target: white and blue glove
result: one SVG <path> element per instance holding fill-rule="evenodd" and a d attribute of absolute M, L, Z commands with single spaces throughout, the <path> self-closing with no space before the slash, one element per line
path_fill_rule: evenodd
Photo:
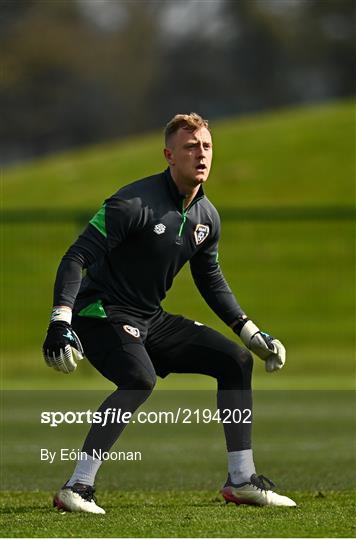
<path fill-rule="evenodd" d="M 71 309 L 59 307 L 53 310 L 50 324 L 47 331 L 47 335 L 43 347 L 43 354 L 46 364 L 56 370 L 67 374 L 72 372 L 76 369 L 78 361 L 84 358 L 84 352 L 80 341 L 77 335 L 71 327 Z"/>
<path fill-rule="evenodd" d="M 275 371 L 280 369 L 284 366 L 286 359 L 286 350 L 282 343 L 268 334 L 261 331 L 252 321 L 247 318 L 244 318 L 233 328 L 234 332 L 238 334 L 247 348 L 255 354 L 261 359 L 265 361 L 265 368 L 267 372 Z"/>

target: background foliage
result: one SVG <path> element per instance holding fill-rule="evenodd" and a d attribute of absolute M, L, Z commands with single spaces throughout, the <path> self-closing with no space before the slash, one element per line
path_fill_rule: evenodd
<path fill-rule="evenodd" d="M 0 151 L 2 163 L 11 163 L 40 154 L 160 128 L 177 112 L 196 110 L 208 118 L 226 117 L 283 105 L 325 100 L 330 98 L 351 95 L 355 92 L 353 27 L 355 20 L 356 6 L 353 0 L 165 0 L 71 0 L 0 0 L 0 59 L 3 73 L 0 97 L 2 121 L 0 125 Z"/>

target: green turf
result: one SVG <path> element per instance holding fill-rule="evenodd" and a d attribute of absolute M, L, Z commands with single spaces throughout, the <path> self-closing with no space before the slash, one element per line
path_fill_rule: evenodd
<path fill-rule="evenodd" d="M 93 410 L 108 391 L 8 391 L 2 394 L 2 432 L 6 434 L 1 443 L 2 468 L 1 481 L 1 531 L 4 536 L 25 537 L 185 537 L 189 536 L 206 537 L 348 537 L 353 535 L 355 448 L 354 426 L 355 416 L 353 392 L 340 391 L 257 391 L 254 395 L 255 422 L 253 438 L 257 468 L 278 483 L 278 491 L 295 498 L 298 509 L 236 507 L 223 505 L 217 491 L 226 476 L 226 459 L 222 426 L 215 423 L 183 425 L 130 425 L 112 450 L 142 451 L 142 462 L 106 461 L 98 477 L 99 502 L 107 509 L 107 516 L 57 515 L 51 508 L 51 496 L 73 469 L 74 462 L 57 460 L 52 464 L 39 461 L 40 447 L 57 451 L 61 448 L 79 448 L 87 429 L 86 425 L 63 425 L 53 428 L 39 424 L 41 410 Z M 175 410 L 178 406 L 215 409 L 215 391 L 169 391 L 156 391 L 144 405 L 145 410 Z"/>
<path fill-rule="evenodd" d="M 295 508 L 257 508 L 224 504 L 216 491 L 187 491 L 183 492 L 161 491 L 144 492 L 138 490 L 130 492 L 103 492 L 100 497 L 100 502 L 106 508 L 107 514 L 103 516 L 98 516 L 75 514 L 59 514 L 50 510 L 52 492 L 44 491 L 25 493 L 19 492 L 3 493 L 1 507 L 2 513 L 2 536 L 21 537 L 194 537 L 353 537 L 355 532 L 352 523 L 354 515 L 354 500 L 351 492 L 309 492 L 287 493 L 295 498 L 299 506 Z"/>
<path fill-rule="evenodd" d="M 41 410 L 85 410 L 94 408 L 107 393 L 82 391 L 8 391 L 3 394 L 3 429 L 6 434 L 1 446 L 2 462 L 3 531 L 9 536 L 178 536 L 260 536 L 351 536 L 354 481 L 355 453 L 353 392 L 340 391 L 255 391 L 255 419 L 253 435 L 257 469 L 278 483 L 278 491 L 296 498 L 298 509 L 264 509 L 224 506 L 217 492 L 226 478 L 226 458 L 222 426 L 215 423 L 129 425 L 112 450 L 141 451 L 142 461 L 106 461 L 99 474 L 97 483 L 100 501 L 108 512 L 106 517 L 68 515 L 60 517 L 50 510 L 51 494 L 69 476 L 74 462 L 57 459 L 51 464 L 40 460 L 40 448 L 58 451 L 62 448 L 78 448 L 88 428 L 84 425 L 61 425 L 54 428 L 39 423 Z M 215 408 L 215 391 L 156 391 L 144 405 L 145 411 L 176 410 L 179 405 L 193 409 Z"/>

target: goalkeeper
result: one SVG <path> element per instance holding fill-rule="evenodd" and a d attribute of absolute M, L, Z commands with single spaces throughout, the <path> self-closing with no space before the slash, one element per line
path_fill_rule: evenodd
<path fill-rule="evenodd" d="M 251 351 L 264 361 L 267 371 L 279 370 L 285 362 L 285 350 L 280 341 L 260 331 L 242 310 L 224 278 L 218 263 L 218 244 L 220 233 L 220 222 L 218 212 L 204 194 L 203 187 L 208 178 L 212 160 L 212 140 L 208 122 L 195 113 L 177 115 L 166 125 L 164 154 L 169 167 L 164 172 L 139 180 L 120 189 L 105 202 L 64 256 L 58 269 L 54 290 L 54 305 L 43 349 L 44 358 L 49 367 L 70 374 L 84 354 L 98 371 L 118 387 L 101 405 L 98 411 L 114 408 L 133 413 L 148 397 L 155 386 L 156 376 L 165 377 L 170 373 L 197 373 L 214 377 L 217 381 L 217 405 L 220 411 L 252 409 L 251 379 L 253 360 Z M 296 506 L 293 500 L 272 491 L 273 483 L 263 476 L 256 474 L 251 445 L 251 423 L 224 423 L 228 466 L 227 480 L 221 492 L 226 501 L 238 504 Z M 54 505 L 60 510 L 105 513 L 94 497 L 95 476 L 102 463 L 92 453 L 109 451 L 127 424 L 114 423 L 103 426 L 92 424 L 82 449 L 87 458 L 78 461 L 71 477 L 55 496 Z M 211 308 L 241 338 L 245 348 L 205 325 L 164 311 L 160 305 L 178 272 L 187 261 L 199 292 Z"/>

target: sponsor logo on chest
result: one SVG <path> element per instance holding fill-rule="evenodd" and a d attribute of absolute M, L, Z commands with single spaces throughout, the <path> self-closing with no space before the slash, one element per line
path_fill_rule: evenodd
<path fill-rule="evenodd" d="M 155 225 L 153 231 L 158 235 L 160 235 L 164 233 L 166 229 L 166 227 L 163 223 L 159 223 Z"/>

